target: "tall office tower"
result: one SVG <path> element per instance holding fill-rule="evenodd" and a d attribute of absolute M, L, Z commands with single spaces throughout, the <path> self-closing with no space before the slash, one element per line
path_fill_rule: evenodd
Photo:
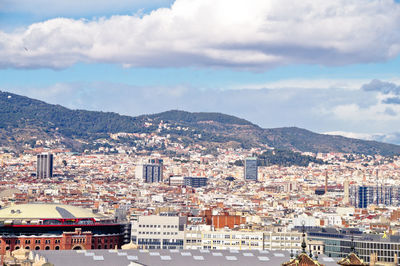
<path fill-rule="evenodd" d="M 146 183 L 162 182 L 163 180 L 163 167 L 162 160 L 159 160 L 155 161 L 151 159 L 148 164 L 144 164 L 137 166 L 136 171 L 136 178 L 141 179 Z"/>
<path fill-rule="evenodd" d="M 42 154 L 38 154 L 37 157 L 37 169 L 36 174 L 37 178 L 45 178 L 52 177 L 53 175 L 53 155 L 49 153 L 44 153 Z"/>
<path fill-rule="evenodd" d="M 257 158 L 255 157 L 245 158 L 244 174 L 245 180 L 252 180 L 257 181 L 258 179 L 258 173 L 257 162 Z"/>
<path fill-rule="evenodd" d="M 387 206 L 400 206 L 400 201 L 397 199 L 400 199 L 400 195 L 399 194 L 400 190 L 398 186 L 381 186 L 383 185 L 377 187 L 373 186 L 352 186 L 350 189 L 350 197 L 352 205 L 358 208 L 367 208 L 371 204 L 375 204 L 377 205 L 381 204 Z"/>

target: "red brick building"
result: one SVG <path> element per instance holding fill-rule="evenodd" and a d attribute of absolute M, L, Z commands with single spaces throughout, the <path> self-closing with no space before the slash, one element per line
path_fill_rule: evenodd
<path fill-rule="evenodd" d="M 123 224 L 115 223 L 113 219 L 100 214 L 94 213 L 90 210 L 78 207 L 58 204 L 23 204 L 5 208 L 0 210 L 0 254 L 4 254 L 8 250 L 12 251 L 20 248 L 32 250 L 57 250 L 80 249 L 109 249 L 120 248 L 123 243 L 125 227 Z"/>

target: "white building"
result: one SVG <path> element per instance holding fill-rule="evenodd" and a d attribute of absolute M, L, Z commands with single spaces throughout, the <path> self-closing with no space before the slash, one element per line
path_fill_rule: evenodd
<path fill-rule="evenodd" d="M 132 242 L 136 244 L 141 248 L 148 249 L 182 249 L 184 245 L 184 232 L 186 225 L 187 218 L 178 216 L 168 216 L 150 215 L 148 216 L 139 216 L 137 220 L 132 222 Z"/>

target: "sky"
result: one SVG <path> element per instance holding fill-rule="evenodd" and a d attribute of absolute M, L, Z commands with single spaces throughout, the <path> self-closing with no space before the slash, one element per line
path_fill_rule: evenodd
<path fill-rule="evenodd" d="M 393 0 L 209 0 L 57 0 L 0 0 L 0 90 L 19 94 L 75 109 L 110 111 L 133 116 L 175 109 L 200 112 L 220 112 L 244 118 L 265 128 L 295 126 L 319 132 L 400 144 L 400 3 Z"/>

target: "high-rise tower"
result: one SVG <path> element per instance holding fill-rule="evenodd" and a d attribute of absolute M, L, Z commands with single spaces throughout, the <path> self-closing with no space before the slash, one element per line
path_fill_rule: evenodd
<path fill-rule="evenodd" d="M 257 158 L 255 157 L 245 158 L 244 175 L 245 180 L 252 180 L 257 181 L 258 179 L 258 175 Z"/>
<path fill-rule="evenodd" d="M 38 154 L 37 157 L 37 165 L 36 174 L 37 178 L 46 178 L 53 177 L 53 154 L 49 153 L 45 153 L 41 154 Z"/>

